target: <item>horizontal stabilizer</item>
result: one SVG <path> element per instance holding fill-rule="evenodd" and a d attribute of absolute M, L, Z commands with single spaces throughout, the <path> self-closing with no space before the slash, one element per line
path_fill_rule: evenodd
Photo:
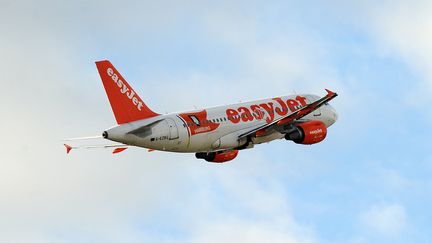
<path fill-rule="evenodd" d="M 73 148 L 69 145 L 65 144 L 64 145 L 66 149 L 67 154 L 69 154 L 72 149 Z"/>
<path fill-rule="evenodd" d="M 69 154 L 70 153 L 72 149 L 99 149 L 114 148 L 113 153 L 113 154 L 121 152 L 127 149 L 128 145 L 120 144 L 99 145 L 93 145 L 75 146 L 71 146 L 67 144 L 64 144 L 67 154 Z"/>
<path fill-rule="evenodd" d="M 115 148 L 112 153 L 114 154 L 119 153 L 127 149 L 127 147 L 121 147 L 119 148 Z"/>
<path fill-rule="evenodd" d="M 89 136 L 85 137 L 69 138 L 64 139 L 61 141 L 71 141 L 84 140 L 99 139 L 103 138 L 103 137 L 99 135 L 100 136 Z"/>

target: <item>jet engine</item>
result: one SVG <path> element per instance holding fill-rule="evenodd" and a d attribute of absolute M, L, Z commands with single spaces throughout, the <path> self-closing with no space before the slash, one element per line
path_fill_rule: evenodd
<path fill-rule="evenodd" d="M 201 152 L 202 153 L 196 153 L 196 158 L 201 159 L 203 159 L 209 162 L 219 163 L 223 163 L 232 160 L 237 157 L 238 153 L 238 150 L 233 150 L 229 151 L 222 151 L 205 153 Z"/>
<path fill-rule="evenodd" d="M 287 140 L 291 140 L 298 144 L 303 144 L 308 145 L 318 143 L 325 139 L 327 132 L 327 128 L 323 122 L 319 121 L 310 121 L 308 122 L 300 123 L 296 125 L 290 130 L 286 133 L 285 138 Z"/>

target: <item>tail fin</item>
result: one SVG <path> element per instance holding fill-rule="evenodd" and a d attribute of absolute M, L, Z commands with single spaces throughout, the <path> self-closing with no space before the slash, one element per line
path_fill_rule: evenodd
<path fill-rule="evenodd" d="M 121 124 L 143 119 L 160 115 L 148 108 L 138 95 L 122 76 L 108 60 L 104 60 L 96 62 L 96 65 L 101 78 L 113 111 L 118 124 Z"/>

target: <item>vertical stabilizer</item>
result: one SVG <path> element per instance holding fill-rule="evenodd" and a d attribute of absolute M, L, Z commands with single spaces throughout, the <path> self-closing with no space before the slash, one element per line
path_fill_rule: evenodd
<path fill-rule="evenodd" d="M 159 115 L 146 106 L 146 105 L 134 90 L 117 70 L 108 60 L 95 62 L 110 103 L 118 124 L 126 123 L 157 116 Z"/>

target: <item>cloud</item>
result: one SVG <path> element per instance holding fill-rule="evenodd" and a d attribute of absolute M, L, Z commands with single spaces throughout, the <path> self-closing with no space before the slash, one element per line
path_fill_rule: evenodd
<path fill-rule="evenodd" d="M 188 199 L 193 203 L 189 205 L 190 209 L 185 211 L 189 213 L 188 217 L 193 222 L 189 229 L 190 238 L 184 242 L 260 242 L 264 241 L 279 242 L 318 242 L 312 229 L 306 225 L 300 224 L 296 221 L 290 206 L 289 197 L 284 191 L 283 186 L 277 176 L 273 173 L 275 167 L 266 163 L 267 159 L 254 151 L 252 154 L 242 154 L 243 160 L 248 162 L 248 167 L 244 168 L 244 163 L 231 164 L 224 168 L 217 168 L 213 171 L 209 171 L 207 175 L 199 173 L 192 176 L 193 180 L 201 183 L 197 192 Z M 205 180 L 201 178 L 212 178 Z"/>
<path fill-rule="evenodd" d="M 398 55 L 409 64 L 419 71 L 426 75 L 428 82 L 432 81 L 432 76 L 430 76 L 430 68 L 432 65 L 432 35 L 428 30 L 432 25 L 432 18 L 429 13 L 432 9 L 432 4 L 428 1 L 414 1 L 409 3 L 404 1 L 391 1 L 374 7 L 370 6 L 368 15 L 371 34 L 381 43 L 380 47 L 389 55 Z"/>
<path fill-rule="evenodd" d="M 2 121 L 8 128 L 2 133 L 0 170 L 0 242 L 80 242 L 84 241 L 99 242 L 144 242 L 175 241 L 198 242 L 222 239 L 227 241 L 272 239 L 276 242 L 316 242 L 313 230 L 297 222 L 292 212 L 282 184 L 267 167 L 265 158 L 257 159 L 258 153 L 232 165 L 212 165 L 196 160 L 192 154 L 147 153 L 143 150 L 130 148 L 120 156 L 112 156 L 109 151 L 75 151 L 66 156 L 60 140 L 66 137 L 99 134 L 105 128 L 115 123 L 93 62 L 101 54 L 137 58 L 137 44 L 150 44 L 142 41 L 153 33 L 164 35 L 184 23 L 181 19 L 193 12 L 191 5 L 165 7 L 166 2 L 145 8 L 149 3 L 141 5 L 127 4 L 118 9 L 114 3 L 97 1 L 84 5 L 68 3 L 63 5 L 52 1 L 36 3 L 9 2 L 1 11 L 1 32 L 5 33 L 0 50 L 2 57 L 0 64 L 4 69 L 1 82 L 8 89 L 1 89 L 0 108 L 3 113 Z M 218 92 L 212 99 L 222 104 L 227 96 L 220 85 L 236 81 L 201 70 L 188 72 L 179 77 L 174 69 L 168 81 L 161 89 L 178 91 L 183 89 L 182 79 L 189 84 L 183 93 L 200 93 L 199 83 L 217 83 L 210 85 Z M 275 49 L 266 47 L 254 54 L 247 53 L 260 45 L 254 44 L 234 53 L 247 58 L 248 68 L 255 69 L 261 65 L 253 63 L 257 55 L 264 55 L 269 63 L 263 70 L 277 66 L 276 70 L 269 70 L 276 75 L 288 77 L 282 67 L 289 66 L 294 70 L 297 64 L 288 63 L 287 55 L 293 56 L 293 50 L 276 53 Z M 177 107 L 178 96 L 167 96 L 146 89 L 145 100 L 158 100 L 160 107 Z M 239 89 L 246 83 L 254 82 L 245 78 L 233 86 Z M 182 105 L 198 103 L 193 100 L 181 99 Z M 258 93 L 261 87 L 252 85 L 249 90 Z M 230 40 L 228 49 L 241 47 Z M 219 17 L 225 8 L 219 7 L 215 15 Z M 133 76 L 129 71 L 120 69 L 126 77 Z M 113 61 L 129 67 L 129 61 Z M 228 90 L 231 97 L 239 97 L 238 93 Z M 251 35 L 247 34 L 237 37 L 242 41 Z M 209 31 L 202 36 L 217 37 Z M 214 33 L 221 33 L 223 25 Z M 203 99 L 208 98 L 209 93 L 204 93 Z M 167 76 L 160 76 L 156 83 Z M 242 28 L 242 23 L 233 32 Z M 131 14 L 120 15 L 120 11 Z M 237 15 L 230 19 L 240 19 Z"/>
<path fill-rule="evenodd" d="M 373 44 L 371 47 L 380 57 L 397 63 L 401 63 L 403 68 L 408 68 L 410 72 L 406 79 L 401 81 L 403 86 L 407 88 L 399 95 L 409 107 L 414 107 L 421 110 L 428 110 L 426 104 L 431 103 L 432 83 L 432 35 L 429 30 L 432 26 L 432 18 L 430 14 L 432 10 L 432 5 L 430 1 L 418 0 L 414 1 L 356 1 L 352 2 L 334 1 L 338 3 L 331 6 L 340 18 L 352 24 L 352 27 L 364 33 Z M 388 80 L 388 90 L 402 85 L 397 82 L 398 77 L 393 80 Z"/>
<path fill-rule="evenodd" d="M 211 39 L 215 40 L 231 49 L 240 64 L 239 73 L 244 80 L 237 80 L 248 90 L 255 91 L 261 87 L 253 85 L 246 85 L 252 83 L 266 83 L 270 91 L 279 90 L 285 90 L 290 93 L 294 89 L 313 89 L 317 91 L 322 90 L 323 83 L 337 88 L 341 84 L 334 81 L 336 76 L 334 71 L 324 60 L 328 53 L 325 40 L 321 39 L 316 33 L 296 24 L 289 18 L 279 18 L 283 15 L 296 14 L 290 3 L 275 2 L 272 6 L 264 6 L 252 3 L 245 9 L 243 5 L 226 12 L 224 5 L 217 7 L 204 17 L 206 29 Z M 260 11 L 274 12 L 265 20 L 271 22 L 272 26 L 266 25 L 261 17 Z"/>
<path fill-rule="evenodd" d="M 398 236 L 406 229 L 407 223 L 407 217 L 405 209 L 402 205 L 398 204 L 381 204 L 379 205 L 374 205 L 360 215 L 361 220 L 365 226 L 374 231 L 383 235 L 393 237 Z"/>
<path fill-rule="evenodd" d="M 230 219 L 219 222 L 209 224 L 204 227 L 200 228 L 198 235 L 195 236 L 191 242 L 248 242 L 252 243 L 257 242 L 270 242 L 303 243 L 307 243 L 318 242 L 309 236 L 310 232 L 300 232 L 292 233 L 294 227 L 290 221 L 283 218 L 276 223 L 274 222 L 261 222 L 257 223 L 246 220 Z"/>
<path fill-rule="evenodd" d="M 382 101 L 381 94 L 370 94 L 357 73 L 350 73 L 352 79 L 344 80 L 329 56 L 338 55 L 329 49 L 329 39 L 302 21 L 308 18 L 290 19 L 295 14 L 304 13 L 291 3 L 260 4 L 252 1 L 207 3 L 192 1 L 177 3 L 166 1 L 125 2 L 120 6 L 115 1 L 65 2 L 46 1 L 12 1 L 0 3 L 0 28 L 3 38 L 0 46 L 2 74 L 0 94 L 3 130 L 0 151 L 0 229 L 0 241 L 81 242 L 144 242 L 242 242 L 320 242 L 320 236 L 326 235 L 328 221 L 339 224 L 347 236 L 350 232 L 349 223 L 339 221 L 328 204 L 338 208 L 326 193 L 317 193 L 317 188 L 331 191 L 340 184 L 346 186 L 345 192 L 351 192 L 350 180 L 343 175 L 335 182 L 329 177 L 350 171 L 362 156 L 371 156 L 367 151 L 361 156 L 353 156 L 360 146 L 353 148 L 353 141 L 370 140 L 368 127 L 386 119 L 388 113 L 397 113 L 398 104 Z M 67 157 L 59 139 L 66 137 L 97 134 L 115 123 L 93 62 L 100 58 L 110 58 L 152 108 L 160 112 L 190 109 L 194 104 L 202 107 L 288 93 L 294 89 L 298 92 L 322 92 L 323 86 L 333 88 L 341 94 L 335 101 L 341 114 L 338 130 L 331 130 L 341 136 L 336 147 L 329 142 L 313 147 L 300 147 L 275 141 L 269 146 L 262 145 L 250 151 L 242 151 L 236 161 L 222 165 L 214 165 L 195 160 L 192 154 L 148 153 L 144 150 L 131 148 L 118 156 L 113 156 L 107 151 L 75 151 Z M 407 34 L 420 38 L 421 33 L 400 32 L 388 20 L 380 22 L 381 15 L 370 10 L 361 22 L 368 33 L 382 43 L 383 55 L 396 55 L 424 72 L 422 65 L 429 65 L 429 57 L 420 50 L 427 42 L 393 41 Z M 360 215 L 361 220 L 368 229 L 387 236 L 406 229 L 406 209 L 398 204 L 380 204 L 370 208 Z M 407 187 L 408 182 L 399 172 L 384 170 L 380 173 L 395 192 Z M 314 204 L 323 212 L 306 216 L 308 207 L 292 206 Z M 372 107 L 379 107 L 379 113 L 372 119 L 358 119 L 371 116 Z M 298 179 L 294 191 L 307 195 L 291 195 L 293 178 Z M 340 160 L 346 171 L 334 168 Z M 327 179 L 323 174 L 329 173 L 329 168 L 333 171 Z M 354 211 L 346 205 L 349 216 Z M 317 217 L 332 214 L 324 220 Z M 427 19 L 425 11 L 419 15 Z M 398 13 L 405 11 L 401 6 Z"/>

